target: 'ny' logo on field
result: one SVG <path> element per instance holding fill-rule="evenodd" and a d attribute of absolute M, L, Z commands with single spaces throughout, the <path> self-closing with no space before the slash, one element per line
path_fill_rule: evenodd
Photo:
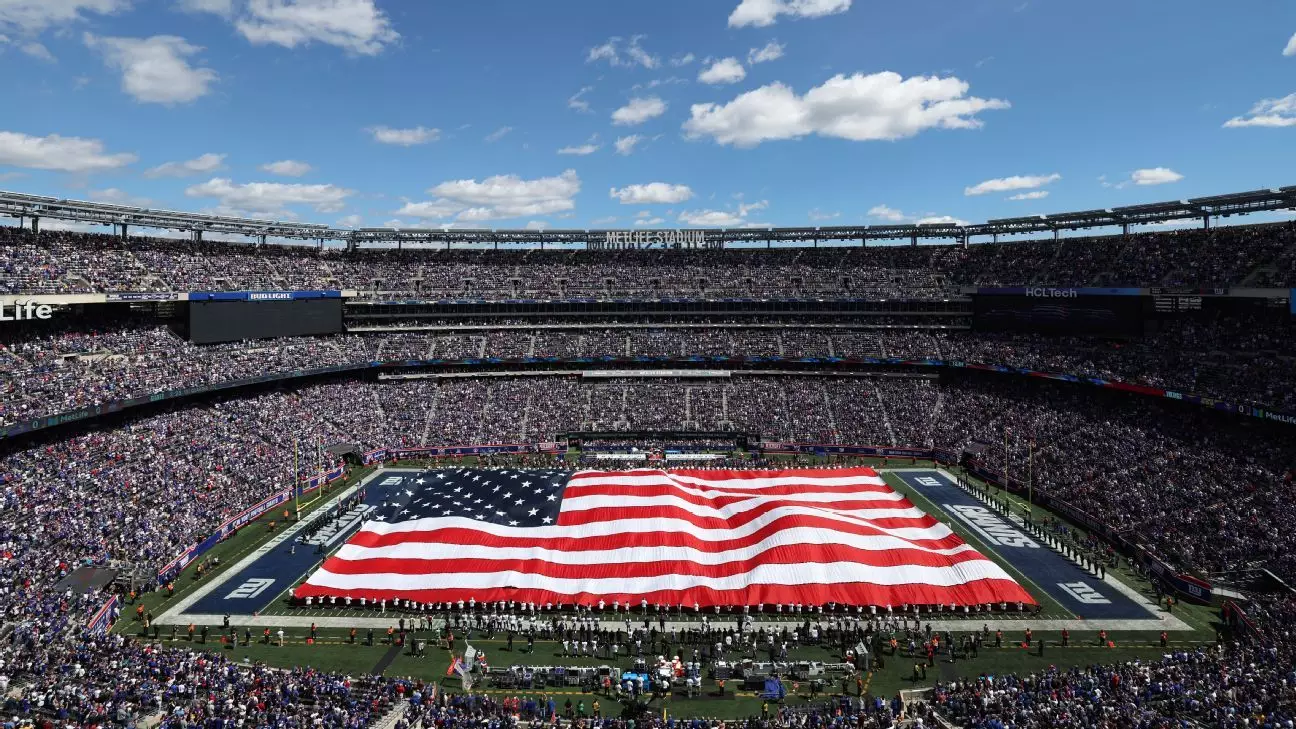
<path fill-rule="evenodd" d="M 248 599 L 253 598 L 261 594 L 275 582 L 275 579 L 265 578 L 255 578 L 245 582 L 226 596 L 224 599 Z"/>
<path fill-rule="evenodd" d="M 1079 602 L 1083 604 L 1111 604 L 1111 600 L 1104 596 L 1092 587 L 1083 582 L 1073 582 L 1069 583 L 1058 583 L 1058 586 Z"/>

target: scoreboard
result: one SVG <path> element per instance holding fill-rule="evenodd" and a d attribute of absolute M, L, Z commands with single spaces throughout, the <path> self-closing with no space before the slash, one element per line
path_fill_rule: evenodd
<path fill-rule="evenodd" d="M 1201 311 L 1202 307 L 1202 297 L 1198 295 L 1159 295 L 1153 297 L 1153 309 L 1158 313 L 1180 313 Z"/>
<path fill-rule="evenodd" d="M 343 332 L 342 299 L 334 295 L 311 295 L 323 292 L 299 292 L 285 293 L 251 292 L 231 294 L 190 295 L 186 320 L 188 339 L 197 344 L 209 344 L 245 340 L 334 334 Z"/>

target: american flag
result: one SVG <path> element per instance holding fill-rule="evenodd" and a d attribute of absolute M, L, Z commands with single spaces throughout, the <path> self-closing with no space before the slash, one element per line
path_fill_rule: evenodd
<path fill-rule="evenodd" d="M 1030 595 L 998 566 L 889 486 L 870 468 L 771 471 L 679 470 L 591 471 L 446 469 L 386 478 L 389 498 L 352 538 L 295 592 L 298 598 L 326 596 L 413 601 L 418 603 L 515 601 L 548 604 L 622 605 L 751 606 L 784 604 L 901 606 L 920 604 L 963 605 L 1034 602 Z"/>

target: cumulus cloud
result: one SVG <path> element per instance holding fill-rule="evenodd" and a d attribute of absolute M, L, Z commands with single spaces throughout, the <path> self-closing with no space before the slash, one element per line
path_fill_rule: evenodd
<path fill-rule="evenodd" d="M 632 184 L 622 188 L 610 188 L 610 197 L 617 200 L 622 204 L 674 204 L 683 202 L 693 197 L 693 191 L 686 185 L 657 182 L 642 184 Z"/>
<path fill-rule="evenodd" d="M 48 28 L 85 20 L 86 14 L 107 15 L 117 13 L 130 7 L 130 0 L 1 0 L 0 5 L 0 28 L 12 28 L 25 33 L 33 34 L 38 33 Z"/>
<path fill-rule="evenodd" d="M 375 6 L 374 0 L 247 0 L 235 22 L 235 27 L 250 42 L 257 45 L 272 44 L 292 49 L 318 42 L 337 47 L 354 54 L 375 55 L 399 39 L 386 14 Z"/>
<path fill-rule="evenodd" d="M 484 139 L 487 143 L 492 143 L 498 141 L 510 133 L 514 129 L 510 126 L 504 126 L 497 129 L 493 132 L 487 135 Z"/>
<path fill-rule="evenodd" d="M 614 147 L 617 154 L 624 156 L 632 154 L 636 146 L 643 141 L 643 137 L 639 135 L 627 135 L 616 139 L 614 143 Z"/>
<path fill-rule="evenodd" d="M 712 85 L 735 83 L 745 78 L 746 72 L 743 66 L 736 58 L 727 57 L 715 61 L 709 66 L 700 72 L 698 76 L 698 81 Z"/>
<path fill-rule="evenodd" d="M 711 209 L 687 211 L 681 212 L 678 218 L 679 222 L 692 226 L 703 227 L 719 227 L 726 228 L 750 226 L 760 227 L 764 224 L 749 223 L 748 218 L 750 213 L 766 209 L 769 201 L 762 200 L 754 203 L 746 204 L 740 203 L 735 210 L 717 210 Z"/>
<path fill-rule="evenodd" d="M 385 126 L 376 126 L 365 130 L 370 133 L 374 140 L 380 143 L 401 146 L 411 146 L 425 144 L 438 139 L 440 135 L 439 129 L 420 126 L 409 128 L 393 128 Z"/>
<path fill-rule="evenodd" d="M 102 140 L 54 135 L 39 137 L 16 132 L 0 131 L 0 165 L 45 170 L 79 173 L 97 172 L 117 169 L 134 163 L 139 158 L 133 153 L 106 153 Z"/>
<path fill-rule="evenodd" d="M 890 71 L 871 74 L 837 75 L 799 97 L 789 86 L 777 82 L 742 94 L 727 104 L 705 103 L 691 106 L 691 117 L 683 126 L 688 138 L 710 138 L 721 144 L 751 147 L 766 141 L 794 139 L 813 134 L 854 141 L 893 140 L 910 137 L 930 128 L 973 129 L 983 126 L 976 116 L 981 111 L 1010 108 L 1007 101 L 966 96 L 969 85 L 956 77 L 903 77 Z"/>
<path fill-rule="evenodd" d="M 265 164 L 260 166 L 261 170 L 275 175 L 291 177 L 300 177 L 310 172 L 313 168 L 308 163 L 292 160 L 283 160 Z"/>
<path fill-rule="evenodd" d="M 1049 191 L 1045 190 L 1037 190 L 1034 191 L 1016 194 L 1009 197 L 1008 200 L 1016 201 L 1033 200 L 1041 199 L 1045 198 L 1049 195 Z"/>
<path fill-rule="evenodd" d="M 1246 115 L 1235 117 L 1227 121 L 1223 126 L 1227 128 L 1258 127 L 1269 127 L 1274 128 L 1296 126 L 1296 92 L 1285 97 L 1273 99 L 1264 99 L 1255 104 Z"/>
<path fill-rule="evenodd" d="M 665 219 L 661 217 L 652 217 L 648 218 L 643 218 L 637 219 L 634 223 L 635 226 L 653 226 L 662 225 L 665 221 Z"/>
<path fill-rule="evenodd" d="M 581 97 L 593 90 L 593 86 L 586 86 L 581 88 L 578 92 L 568 99 L 567 105 L 570 108 L 583 113 L 587 113 L 591 111 L 590 104 Z"/>
<path fill-rule="evenodd" d="M 816 208 L 809 211 L 808 215 L 809 219 L 816 222 L 838 218 L 840 216 L 840 212 L 835 211 L 831 212 L 825 211 Z"/>
<path fill-rule="evenodd" d="M 624 44 L 621 37 L 614 36 L 603 44 L 589 49 L 586 58 L 587 63 L 603 61 L 614 67 L 632 67 L 639 66 L 649 69 L 654 69 L 659 67 L 661 63 L 659 57 L 651 54 L 642 48 L 641 42 L 645 36 L 637 35 L 630 38 L 629 42 Z"/>
<path fill-rule="evenodd" d="M 122 90 L 141 102 L 165 104 L 188 103 L 209 93 L 211 85 L 219 79 L 218 74 L 211 69 L 191 66 L 188 59 L 202 49 L 177 36 L 159 35 L 148 38 L 100 37 L 87 33 L 83 36 L 85 45 L 102 53 L 107 64 L 122 73 Z"/>
<path fill-rule="evenodd" d="M 223 169 L 226 155 L 222 154 L 206 153 L 194 159 L 176 162 L 167 162 L 145 171 L 144 176 L 150 178 L 173 177 L 183 177 L 208 173 Z"/>
<path fill-rule="evenodd" d="M 472 179 L 453 180 L 441 183 L 427 190 L 436 199 L 424 202 L 407 202 L 395 215 L 423 218 L 453 218 L 460 221 L 479 221 L 548 215 L 572 210 L 575 206 L 574 197 L 580 192 L 581 182 L 574 170 L 566 170 L 560 175 L 527 180 L 515 175 L 498 175 L 479 181 Z"/>
<path fill-rule="evenodd" d="M 343 217 L 336 222 L 338 226 L 349 228 L 355 228 L 360 226 L 363 220 L 362 216 L 356 214 L 352 214 Z"/>
<path fill-rule="evenodd" d="M 619 108 L 613 112 L 612 117 L 613 123 L 617 125 L 637 125 L 664 114 L 668 104 L 658 97 L 632 98 L 626 105 Z"/>
<path fill-rule="evenodd" d="M 781 58 L 784 54 L 785 46 L 779 43 L 775 40 L 771 40 L 763 48 L 751 48 L 748 54 L 747 60 L 749 64 L 757 64 L 772 61 Z"/>
<path fill-rule="evenodd" d="M 878 204 L 868 211 L 867 216 L 889 223 L 898 224 L 936 225 L 940 224 L 966 226 L 969 222 L 952 216 L 944 215 L 938 215 L 930 213 L 919 215 L 910 215 L 884 204 Z"/>
<path fill-rule="evenodd" d="M 561 155 L 569 155 L 584 156 L 592 154 L 600 149 L 599 145 L 592 143 L 585 143 L 587 144 L 567 146 L 559 149 L 557 153 Z"/>
<path fill-rule="evenodd" d="M 692 63 L 697 59 L 693 53 L 685 53 L 671 58 L 670 63 L 672 66 L 679 67 L 685 66 Z"/>
<path fill-rule="evenodd" d="M 732 11 L 728 19 L 728 27 L 764 27 L 774 24 L 780 15 L 796 18 L 814 18 L 846 12 L 851 7 L 851 0 L 742 0 L 738 6 Z"/>
<path fill-rule="evenodd" d="M 1293 34 L 1291 38 L 1288 41 L 1283 51 L 1283 56 L 1296 56 L 1296 34 Z"/>
<path fill-rule="evenodd" d="M 1184 176 L 1171 169 L 1164 167 L 1139 169 L 1132 172 L 1130 180 L 1133 184 L 1140 185 L 1157 185 L 1171 183 L 1182 180 Z"/>
<path fill-rule="evenodd" d="M 211 178 L 213 179 L 185 188 L 185 195 L 194 198 L 215 198 L 222 208 L 255 213 L 283 215 L 289 205 L 310 205 L 315 211 L 326 213 L 340 211 L 354 191 L 330 184 L 310 184 L 255 182 L 238 184 L 226 178 Z"/>
<path fill-rule="evenodd" d="M 965 196 L 974 196 L 992 193 L 998 193 L 1018 190 L 1039 188 L 1061 179 L 1061 174 L 1054 173 L 1047 175 L 1020 175 L 986 180 L 973 186 L 966 187 L 964 192 Z"/>
<path fill-rule="evenodd" d="M 42 43 L 31 41 L 20 45 L 19 50 L 26 55 L 48 63 L 56 63 L 57 59 L 53 55 Z"/>

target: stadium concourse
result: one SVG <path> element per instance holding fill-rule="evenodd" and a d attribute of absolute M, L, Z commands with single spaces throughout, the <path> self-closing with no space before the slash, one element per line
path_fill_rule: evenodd
<path fill-rule="evenodd" d="M 318 447 L 347 442 L 363 452 L 392 448 L 553 443 L 560 432 L 701 430 L 758 434 L 765 443 L 939 449 L 985 467 L 1032 473 L 1036 495 L 1083 506 L 1102 530 L 1050 523 L 1054 535 L 1096 563 L 1117 563 L 1116 539 L 1136 544 L 1176 573 L 1229 579 L 1246 613 L 1221 613 L 1219 645 L 1174 646 L 1155 659 L 1096 659 L 1087 666 L 935 676 L 923 711 L 966 726 L 1159 726 L 1188 721 L 1217 726 L 1291 726 L 1296 695 L 1296 606 L 1288 590 L 1251 590 L 1254 575 L 1296 580 L 1292 436 L 1287 425 L 1119 390 L 1005 373 L 982 375 L 882 361 L 848 368 L 831 361 L 861 358 L 974 362 L 1172 389 L 1278 411 L 1296 409 L 1296 351 L 1289 311 L 1263 307 L 1160 320 L 1139 337 L 982 330 L 968 310 L 855 315 L 804 312 L 655 314 L 633 307 L 662 299 L 783 298 L 827 301 L 955 298 L 965 286 L 1289 287 L 1296 284 L 1296 227 L 1285 224 L 969 246 L 673 251 L 335 251 L 0 229 L 0 292 L 20 296 L 353 288 L 365 296 L 490 301 L 504 308 L 496 316 L 413 314 L 378 325 L 352 317 L 344 334 L 197 345 L 176 334 L 155 305 L 101 313 L 91 304 L 68 304 L 69 317 L 0 330 L 0 428 L 51 418 L 44 429 L 8 433 L 0 454 L 0 604 L 8 637 L 0 646 L 0 690 L 14 722 L 93 726 L 164 714 L 198 725 L 369 726 L 396 709 L 404 721 L 458 727 L 553 713 L 508 705 L 499 695 L 451 696 L 415 680 L 297 668 L 286 672 L 241 663 L 182 641 L 138 639 L 130 611 L 165 594 L 175 560 L 295 479 L 335 469 L 360 475 L 357 465 Z M 790 706 L 781 725 L 891 726 L 897 708 L 861 700 L 847 706 Z M 600 316 L 539 316 L 507 308 L 518 299 L 622 299 L 629 308 Z M 813 450 L 785 461 L 756 450 L 724 461 L 734 467 L 817 466 L 824 459 Z M 644 373 L 655 356 L 724 368 L 726 377 Z M 533 453 L 506 460 L 487 456 L 479 466 L 571 470 L 553 456 Z M 434 359 L 443 377 L 380 379 L 346 369 L 378 362 L 405 376 Z M 90 587 L 67 579 L 86 566 L 145 577 Z M 112 596 L 126 601 L 118 632 L 103 633 L 103 606 Z M 581 370 L 626 357 L 637 369 L 588 377 Z M 216 576 L 181 584 L 216 595 L 230 564 Z M 113 412 L 122 400 L 156 397 L 160 402 Z M 303 573 L 320 557 L 302 548 Z M 97 409 L 102 413 L 61 419 L 66 412 Z M 328 367 L 325 376 L 298 377 L 302 371 Z M 563 366 L 532 367 L 548 356 Z M 249 372 L 269 381 L 241 384 Z"/>

